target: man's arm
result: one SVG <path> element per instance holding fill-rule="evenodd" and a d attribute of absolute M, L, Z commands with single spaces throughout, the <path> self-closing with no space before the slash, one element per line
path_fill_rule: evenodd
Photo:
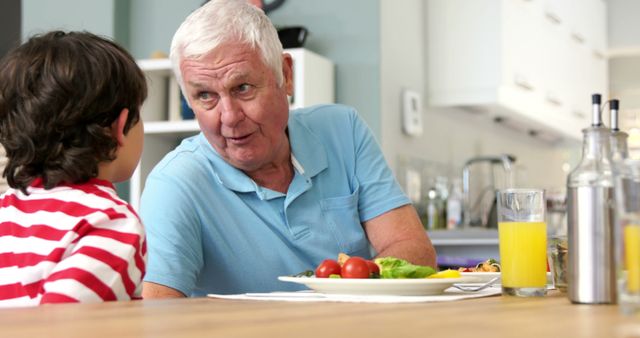
<path fill-rule="evenodd" d="M 371 244 L 378 254 L 378 257 L 392 256 L 398 258 L 404 259 L 414 264 L 425 265 L 436 268 L 436 253 L 426 232 L 423 227 L 413 206 L 409 204 L 394 209 L 374 218 L 364 222 L 364 228 Z"/>
<path fill-rule="evenodd" d="M 143 288 L 142 295 L 143 299 L 166 298 L 182 298 L 186 297 L 184 294 L 177 290 L 166 286 L 154 283 L 148 282 L 143 282 Z"/>

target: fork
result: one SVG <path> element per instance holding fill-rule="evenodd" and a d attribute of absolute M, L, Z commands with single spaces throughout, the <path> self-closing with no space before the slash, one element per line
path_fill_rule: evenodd
<path fill-rule="evenodd" d="M 470 287 L 466 287 L 454 284 L 451 286 L 465 292 L 474 292 L 483 290 L 491 286 L 500 279 L 500 276 L 497 276 L 483 284 L 479 286 Z"/>

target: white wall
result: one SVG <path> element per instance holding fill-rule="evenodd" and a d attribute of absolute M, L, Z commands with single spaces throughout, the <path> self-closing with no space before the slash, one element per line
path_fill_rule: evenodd
<path fill-rule="evenodd" d="M 640 1 L 634 0 L 608 0 L 608 31 L 609 49 L 611 56 L 609 62 L 610 71 L 609 75 L 610 93 L 613 97 L 620 99 L 620 125 L 622 129 L 630 133 L 629 144 L 630 148 L 640 149 L 640 21 L 638 17 L 640 10 Z"/>
<path fill-rule="evenodd" d="M 380 100 L 377 95 L 380 89 L 380 46 L 379 42 L 380 22 L 380 0 L 288 0 L 279 8 L 269 13 L 269 16 L 276 27 L 303 26 L 310 30 L 305 47 L 332 60 L 335 66 L 335 97 L 337 102 L 355 107 L 376 135 L 380 138 Z"/>
<path fill-rule="evenodd" d="M 31 35 L 57 29 L 64 30 L 86 30 L 96 34 L 110 37 L 114 37 L 114 15 L 115 7 L 114 0 L 22 0 L 22 39 L 25 40 Z"/>
<path fill-rule="evenodd" d="M 608 41 L 610 50 L 617 50 L 627 48 L 640 48 L 640 21 L 638 17 L 640 14 L 640 1 L 634 0 L 607 0 L 608 14 Z"/>
<path fill-rule="evenodd" d="M 204 0 L 131 0 L 130 9 L 130 50 L 134 57 L 142 59 L 151 57 L 154 52 L 160 52 L 168 55 L 171 41 L 175 32 L 179 26 L 188 15 L 202 4 Z"/>

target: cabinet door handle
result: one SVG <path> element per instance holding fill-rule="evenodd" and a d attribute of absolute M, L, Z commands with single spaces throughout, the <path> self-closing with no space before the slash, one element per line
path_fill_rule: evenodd
<path fill-rule="evenodd" d="M 573 116 L 579 118 L 579 119 L 583 119 L 587 116 L 586 115 L 584 112 L 577 110 L 573 110 L 572 112 Z"/>
<path fill-rule="evenodd" d="M 593 54 L 597 59 L 602 60 L 605 58 L 604 53 L 600 52 L 602 51 L 597 50 L 593 50 Z"/>
<path fill-rule="evenodd" d="M 547 92 L 546 96 L 546 100 L 553 105 L 558 106 L 562 106 L 562 101 L 552 92 Z"/>
<path fill-rule="evenodd" d="M 561 24 L 562 22 L 562 20 L 560 16 L 548 10 L 544 12 L 546 13 L 545 14 L 546 18 L 551 22 L 555 24 Z"/>
<path fill-rule="evenodd" d="M 514 79 L 514 83 L 518 86 L 524 89 L 529 90 L 533 90 L 534 88 L 534 86 L 528 81 L 527 81 L 526 77 L 525 77 L 521 75 L 516 75 Z"/>
<path fill-rule="evenodd" d="M 580 33 L 574 32 L 571 35 L 572 38 L 577 42 L 581 44 L 585 43 L 585 38 Z"/>

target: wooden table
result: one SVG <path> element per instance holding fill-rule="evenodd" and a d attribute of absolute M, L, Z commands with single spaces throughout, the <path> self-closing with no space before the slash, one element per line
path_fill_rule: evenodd
<path fill-rule="evenodd" d="M 72 304 L 44 306 L 35 308 L 0 310 L 0 337 L 113 337 L 117 338 L 134 337 L 318 337 L 326 338 L 345 337 L 475 337 L 542 337 L 546 338 L 565 337 L 640 337 L 640 316 L 623 316 L 616 305 L 573 305 L 562 295 L 555 291 L 542 298 L 519 298 L 499 296 L 442 303 L 382 304 L 335 303 L 307 303 L 260 301 L 237 301 L 201 298 L 189 299 L 155 300 L 76 305 Z"/>

